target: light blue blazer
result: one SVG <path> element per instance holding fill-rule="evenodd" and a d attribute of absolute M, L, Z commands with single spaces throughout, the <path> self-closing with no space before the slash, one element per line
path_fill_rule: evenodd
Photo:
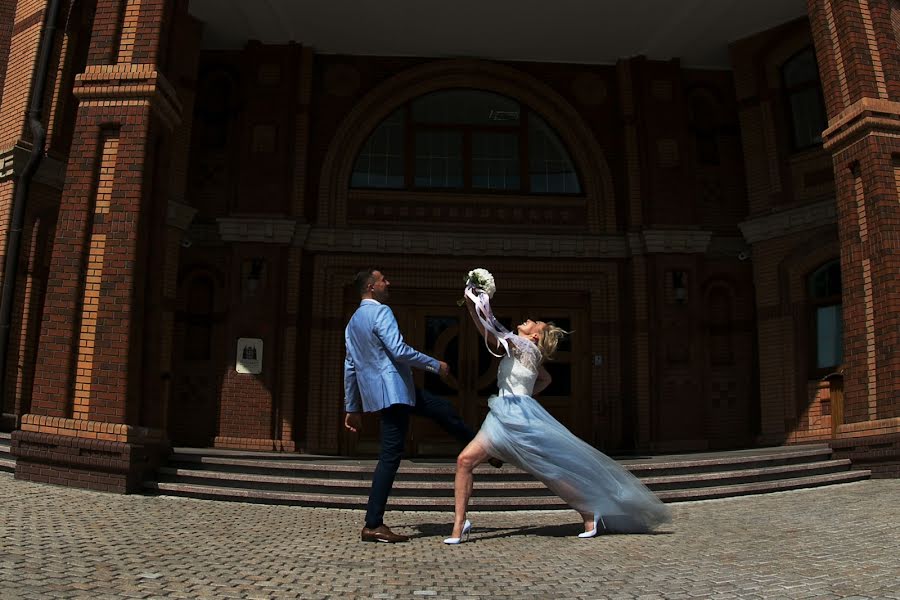
<path fill-rule="evenodd" d="M 405 343 L 393 313 L 388 306 L 373 300 L 364 299 L 351 318 L 345 330 L 346 355 L 344 365 L 345 411 L 350 412 L 375 412 L 394 404 L 415 405 L 415 392 L 411 366 L 437 374 L 439 367 L 438 360 L 417 351 Z"/>

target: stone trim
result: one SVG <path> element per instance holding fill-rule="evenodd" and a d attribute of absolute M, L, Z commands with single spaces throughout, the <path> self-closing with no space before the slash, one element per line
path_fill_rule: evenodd
<path fill-rule="evenodd" d="M 0 182 L 19 176 L 27 163 L 31 151 L 31 144 L 20 141 L 12 147 L 0 153 Z M 44 155 L 35 175 L 35 181 L 60 191 L 64 186 L 66 163 Z"/>
<path fill-rule="evenodd" d="M 780 211 L 774 214 L 747 220 L 738 224 L 747 242 L 752 244 L 820 227 L 837 223 L 837 208 L 834 199 L 792 209 Z"/>
<path fill-rule="evenodd" d="M 249 242 L 283 244 L 291 244 L 296 226 L 296 221 L 289 219 L 265 218 L 246 218 L 224 217 L 216 219 L 218 226 L 218 232 L 222 240 L 226 242 Z"/>
<path fill-rule="evenodd" d="M 139 427 L 123 424 L 32 414 L 26 414 L 22 416 L 20 429 L 23 431 L 78 438 L 124 443 L 130 443 L 162 440 L 164 436 L 161 431 L 144 427 Z"/>
<path fill-rule="evenodd" d="M 663 253 L 667 254 L 674 253 L 706 253 L 708 249 L 712 235 L 712 231 L 690 230 L 644 230 L 642 234 L 644 252 L 649 253 Z"/>
<path fill-rule="evenodd" d="M 629 252 L 625 237 L 620 235 L 525 235 L 517 234 L 489 235 L 485 233 L 447 233 L 410 230 L 342 229 L 314 228 L 309 233 L 304 249 L 311 252 L 350 252 L 368 254 L 410 254 L 452 256 L 517 256 L 567 258 L 626 258 Z"/>

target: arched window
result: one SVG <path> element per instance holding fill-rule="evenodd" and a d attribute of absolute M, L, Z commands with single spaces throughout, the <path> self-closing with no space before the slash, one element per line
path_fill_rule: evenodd
<path fill-rule="evenodd" d="M 797 53 L 782 66 L 782 84 L 785 91 L 790 112 L 794 148 L 800 150 L 822 143 L 822 133 L 826 126 L 827 121 L 814 49 L 810 46 Z"/>
<path fill-rule="evenodd" d="M 492 192 L 575 195 L 581 193 L 581 185 L 571 158 L 557 135 L 544 120 L 514 99 L 486 91 L 455 89 L 430 93 L 406 103 L 379 124 L 367 140 L 355 161 L 350 183 L 353 188 L 440 190 L 483 193 Z"/>
<path fill-rule="evenodd" d="M 811 315 L 813 350 L 813 367 L 816 372 L 829 371 L 843 362 L 842 341 L 843 328 L 841 298 L 841 276 L 839 260 L 834 260 L 821 266 L 808 277 L 808 293 Z"/>

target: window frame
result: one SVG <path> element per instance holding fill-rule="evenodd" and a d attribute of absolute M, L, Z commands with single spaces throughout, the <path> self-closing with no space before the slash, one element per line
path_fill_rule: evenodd
<path fill-rule="evenodd" d="M 821 148 L 823 143 L 820 132 L 818 140 L 802 146 L 797 138 L 795 115 L 791 99 L 797 94 L 805 92 L 811 89 L 815 89 L 819 107 L 819 114 L 823 124 L 822 133 L 828 126 L 828 117 L 817 59 L 813 45 L 807 45 L 793 54 L 779 66 L 779 74 L 784 104 L 790 130 L 791 150 L 795 152 L 801 152 Z M 791 63 L 807 52 L 811 53 L 816 69 L 816 78 L 794 86 L 788 86 L 785 75 L 787 68 Z"/>
<path fill-rule="evenodd" d="M 841 349 L 840 355 L 841 359 L 837 364 L 824 367 L 818 365 L 819 338 L 818 333 L 818 309 L 834 306 L 841 306 L 841 318 L 843 323 L 842 286 L 838 293 L 820 297 L 813 296 L 811 286 L 813 279 L 819 272 L 835 263 L 840 271 L 840 258 L 834 258 L 821 263 L 808 273 L 804 280 L 806 294 L 808 318 L 808 332 L 809 346 L 808 367 L 811 378 L 820 379 L 839 370 L 844 362 L 843 343 L 843 326 L 841 329 L 842 333 L 838 342 Z"/>

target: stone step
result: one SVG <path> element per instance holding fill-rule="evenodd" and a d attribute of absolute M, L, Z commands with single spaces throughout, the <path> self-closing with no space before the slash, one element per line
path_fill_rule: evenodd
<path fill-rule="evenodd" d="M 0 455 L 0 472 L 13 473 L 15 472 L 15 460 L 7 455 Z"/>
<path fill-rule="evenodd" d="M 355 494 L 337 494 L 267 490 L 165 482 L 144 482 L 144 488 L 147 492 L 182 497 L 259 503 L 364 509 L 367 501 L 367 489 Z M 702 488 L 662 491 L 657 494 L 665 503 L 712 499 L 799 489 L 859 481 L 869 478 L 869 471 L 846 471 L 842 472 L 787 479 Z M 484 494 L 477 487 L 469 505 L 475 510 L 508 510 L 523 509 L 532 510 L 565 509 L 567 504 L 554 495 L 540 496 L 531 495 L 491 496 Z M 418 510 L 453 511 L 453 496 L 408 496 L 392 494 L 387 508 L 397 510 Z"/>
<path fill-rule="evenodd" d="M 352 494 L 369 488 L 371 477 L 343 479 L 333 477 L 325 478 L 189 469 L 164 467 L 159 470 L 159 481 L 169 483 L 180 483 L 221 487 L 241 487 L 277 491 L 306 492 L 321 492 L 335 494 Z M 849 470 L 851 463 L 847 460 L 831 460 L 797 465 L 781 465 L 765 468 L 657 477 L 645 477 L 640 479 L 653 491 L 716 486 L 809 476 Z M 516 495 L 522 493 L 545 495 L 552 493 L 541 483 L 528 476 L 528 480 L 511 480 L 485 479 L 482 475 L 491 471 L 482 471 L 476 474 L 476 488 L 486 495 Z M 405 473 L 399 473 L 394 486 L 394 493 L 400 495 L 424 495 L 428 496 L 453 495 L 453 473 L 440 479 L 425 481 L 407 478 Z"/>
<path fill-rule="evenodd" d="M 804 477 L 722 486 L 662 491 L 657 493 L 658 497 L 665 502 L 691 501 L 724 498 L 792 490 L 854 482 L 869 479 L 872 472 L 866 470 L 852 470 Z"/>
<path fill-rule="evenodd" d="M 170 467 L 194 470 L 207 470 L 327 479 L 351 479 L 369 480 L 376 461 L 341 458 L 299 456 L 295 454 L 277 456 L 273 453 L 261 453 L 257 456 L 247 452 L 196 450 L 177 449 L 167 462 Z M 814 461 L 824 461 L 830 459 L 831 451 L 827 444 L 801 447 L 786 447 L 757 449 L 719 454 L 666 456 L 649 459 L 625 459 L 618 461 L 638 477 L 655 476 L 673 476 L 719 472 L 723 470 L 752 469 L 783 465 L 804 464 Z M 404 478 L 430 480 L 454 477 L 455 463 L 451 460 L 431 462 L 404 460 L 399 472 Z M 484 479 L 516 480 L 526 481 L 532 479 L 527 473 L 508 465 L 498 470 L 482 464 L 475 472 Z"/>
<path fill-rule="evenodd" d="M 200 485 L 209 485 L 217 487 L 240 487 L 264 490 L 338 494 L 368 493 L 371 482 L 371 470 L 366 478 L 352 478 L 348 479 L 301 477 L 185 469 L 164 467 L 159 470 L 161 482 Z M 393 493 L 399 495 L 453 496 L 453 476 L 437 480 L 422 481 L 405 478 L 405 473 L 399 473 L 393 487 Z M 508 481 L 486 480 L 481 478 L 481 473 L 476 473 L 476 489 L 487 495 L 527 493 L 541 495 L 553 494 L 541 483 L 528 476 L 528 480 L 521 481 L 513 480 Z"/>

